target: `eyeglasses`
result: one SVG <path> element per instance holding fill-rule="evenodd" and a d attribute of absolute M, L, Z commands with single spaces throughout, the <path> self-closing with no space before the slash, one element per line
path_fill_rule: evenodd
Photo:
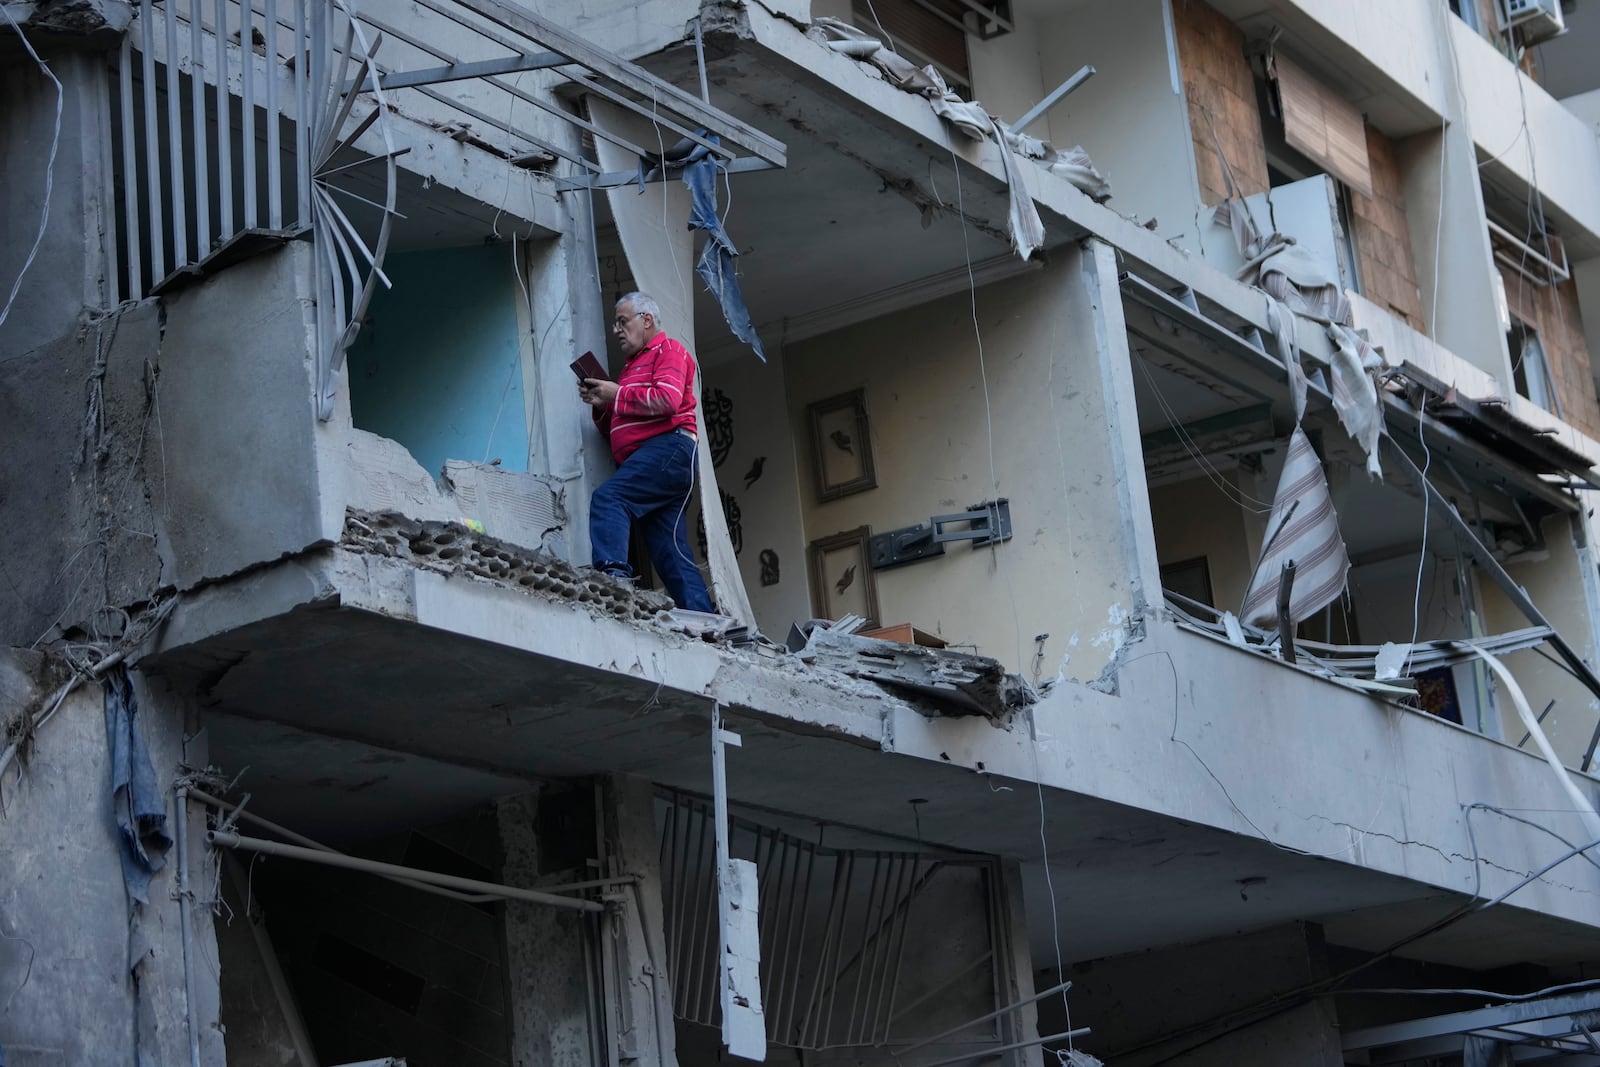
<path fill-rule="evenodd" d="M 625 316 L 617 316 L 613 322 L 614 329 L 621 329 L 625 327 L 630 319 L 641 317 L 647 313 L 641 312 L 635 312 Z"/>

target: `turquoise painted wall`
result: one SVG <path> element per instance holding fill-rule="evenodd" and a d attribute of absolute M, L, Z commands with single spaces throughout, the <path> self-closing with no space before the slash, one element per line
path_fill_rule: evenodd
<path fill-rule="evenodd" d="M 395 286 L 376 291 L 362 332 L 348 354 L 353 422 L 356 426 L 399 442 L 437 479 L 446 459 L 477 461 L 499 458 L 505 470 L 526 471 L 529 448 L 517 315 L 521 291 L 513 272 L 510 248 L 499 245 L 392 254 L 383 265 Z"/>

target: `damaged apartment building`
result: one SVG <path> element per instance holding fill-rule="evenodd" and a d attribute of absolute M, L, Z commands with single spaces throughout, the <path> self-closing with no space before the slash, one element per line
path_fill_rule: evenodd
<path fill-rule="evenodd" d="M 0 29 L 0 440 L 0 627 L 0 1064 L 25 1065 L 692 1067 L 743 1061 L 813 1067 L 1600 1064 L 1600 831 L 1594 763 L 1600 731 L 1600 366 L 1600 0 L 165 0 L 7 0 Z M 568 368 L 586 350 L 617 370 L 613 304 L 641 289 L 700 362 L 697 490 L 683 507 L 717 613 L 680 612 L 649 575 L 625 585 L 589 569 L 588 500 L 613 467 Z"/>

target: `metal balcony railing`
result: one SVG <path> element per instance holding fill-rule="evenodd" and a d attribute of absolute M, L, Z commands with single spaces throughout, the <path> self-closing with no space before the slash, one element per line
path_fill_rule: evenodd
<path fill-rule="evenodd" d="M 552 117 L 645 157 L 647 150 L 585 120 L 550 91 L 562 82 L 631 110 L 672 134 L 707 146 L 730 171 L 784 166 L 785 146 L 703 101 L 515 5 L 493 0 L 419 0 L 403 6 L 372 0 L 375 15 L 357 11 L 356 0 L 139 0 L 136 20 L 114 56 L 102 122 L 111 146 L 107 180 L 116 220 L 106 238 L 112 303 L 165 293 L 273 245 L 306 236 L 312 241 L 318 358 L 317 405 L 320 418 L 331 418 L 338 374 L 377 284 L 389 285 L 382 268 L 397 210 L 397 141 L 405 121 L 392 103 L 435 115 L 444 112 L 494 139 L 473 142 L 502 156 L 509 169 L 534 152 L 567 161 L 579 177 L 578 192 L 606 187 L 599 167 L 580 150 L 515 122 L 519 107 L 547 124 Z M 533 89 L 503 75 L 544 72 Z M 381 66 L 376 57 L 385 40 L 395 40 L 386 54 L 395 65 Z M 554 176 L 539 175 L 545 193 L 558 192 Z"/>

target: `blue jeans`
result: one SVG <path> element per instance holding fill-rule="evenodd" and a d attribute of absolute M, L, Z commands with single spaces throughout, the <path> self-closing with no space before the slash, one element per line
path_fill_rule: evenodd
<path fill-rule="evenodd" d="M 634 577 L 628 562 L 631 523 L 640 522 L 654 568 L 674 601 L 680 608 L 710 612 L 715 610 L 686 540 L 686 514 L 695 474 L 696 442 L 682 433 L 671 432 L 649 439 L 627 458 L 610 479 L 596 489 L 591 499 L 590 530 L 594 567 L 621 578 Z"/>

